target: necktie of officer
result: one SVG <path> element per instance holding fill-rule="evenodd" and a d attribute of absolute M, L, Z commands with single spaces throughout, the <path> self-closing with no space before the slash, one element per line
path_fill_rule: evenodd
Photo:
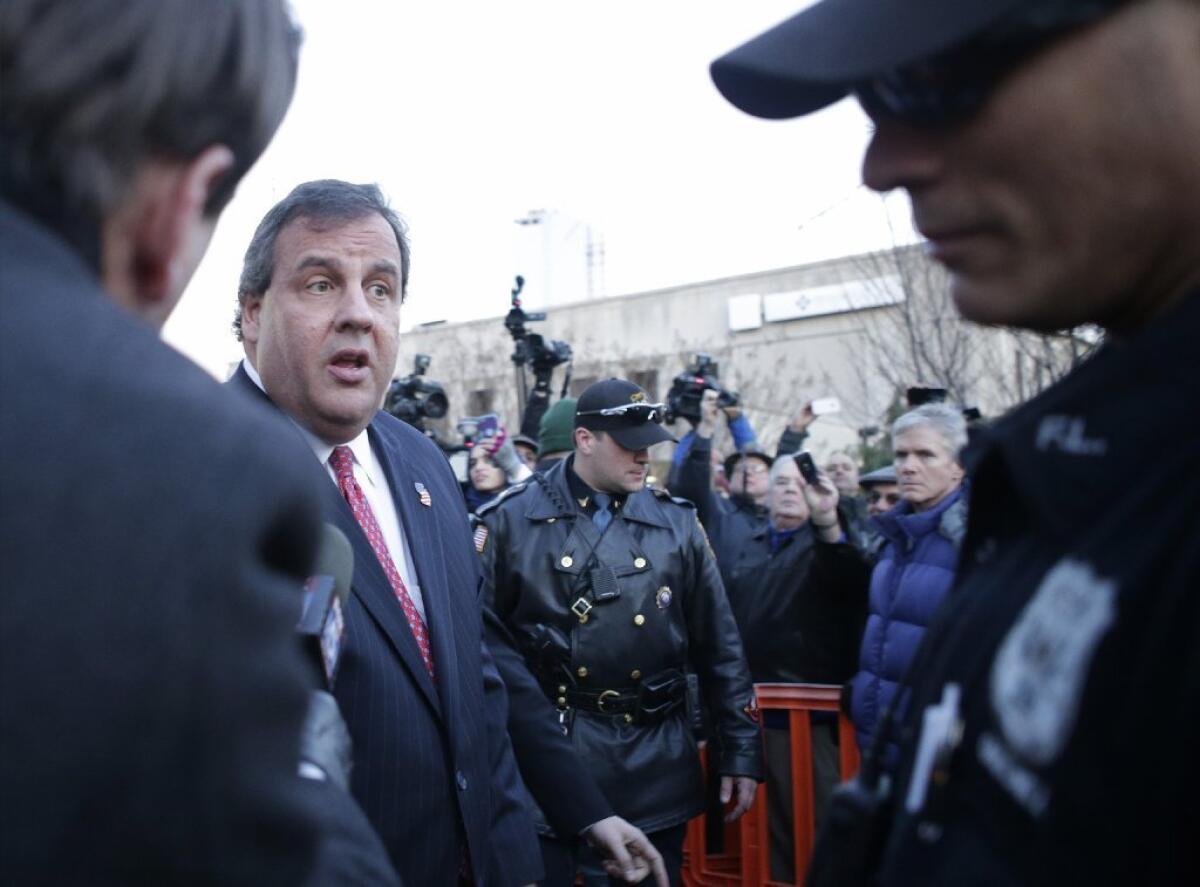
<path fill-rule="evenodd" d="M 592 516 L 592 519 L 602 535 L 611 522 L 613 517 L 612 513 L 609 507 L 611 502 L 611 496 L 603 493 L 596 493 L 594 497 L 594 501 L 596 509 Z"/>
<path fill-rule="evenodd" d="M 415 605 L 392 559 L 373 511 L 353 473 L 353 454 L 347 446 L 337 446 L 329 458 L 329 463 L 334 470 L 339 488 L 368 540 L 390 583 L 396 598 L 400 604 L 417 644 L 425 666 L 433 678 L 434 670 L 430 641 L 426 625 Z"/>

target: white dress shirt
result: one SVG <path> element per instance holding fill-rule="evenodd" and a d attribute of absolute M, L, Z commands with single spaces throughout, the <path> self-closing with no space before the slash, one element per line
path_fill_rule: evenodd
<path fill-rule="evenodd" d="M 428 623 L 416 573 L 412 566 L 412 557 L 383 468 L 370 446 L 368 431 L 364 431 L 346 444 L 353 455 L 354 475 L 374 513 L 389 552 L 403 582 L 421 618 Z M 323 441 L 293 419 L 332 482 L 337 486 L 336 473 L 328 461 L 335 447 Z M 248 360 L 243 359 L 242 365 L 250 379 L 266 393 L 260 376 Z"/>

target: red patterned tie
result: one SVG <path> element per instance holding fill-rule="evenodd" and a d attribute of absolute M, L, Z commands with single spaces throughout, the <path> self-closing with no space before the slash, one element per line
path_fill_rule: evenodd
<path fill-rule="evenodd" d="M 434 677 L 434 668 L 429 637 L 425 623 L 417 609 L 390 555 L 373 511 L 353 473 L 353 454 L 347 446 L 337 446 L 328 460 L 335 473 L 339 487 L 386 574 L 394 593 L 402 608 L 419 649 L 423 661 L 430 675 Z"/>

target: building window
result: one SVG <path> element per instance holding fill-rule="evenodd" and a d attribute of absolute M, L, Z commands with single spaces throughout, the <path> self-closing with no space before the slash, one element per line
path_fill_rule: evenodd
<path fill-rule="evenodd" d="M 658 402 L 658 371 L 654 369 L 639 371 L 631 371 L 628 376 L 629 380 L 643 389 L 646 393 L 649 400 L 653 402 Z"/>
<path fill-rule="evenodd" d="M 577 398 L 591 385 L 598 381 L 598 377 L 594 376 L 577 376 L 572 378 L 570 386 L 570 397 Z"/>
<path fill-rule="evenodd" d="M 468 410 L 467 415 L 474 416 L 480 416 L 494 412 L 494 391 L 491 389 L 478 389 L 470 392 L 468 396 Z"/>

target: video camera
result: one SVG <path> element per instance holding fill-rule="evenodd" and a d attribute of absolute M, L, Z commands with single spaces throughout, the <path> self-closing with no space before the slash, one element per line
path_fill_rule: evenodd
<path fill-rule="evenodd" d="M 718 405 L 723 408 L 738 406 L 739 400 L 738 394 L 722 387 L 718 380 L 718 365 L 708 354 L 698 353 L 692 363 L 688 365 L 684 372 L 676 376 L 667 397 L 667 408 L 664 419 L 668 423 L 672 423 L 679 417 L 685 418 L 693 424 L 698 424 L 701 418 L 700 403 L 705 390 L 712 390 L 718 392 Z"/>
<path fill-rule="evenodd" d="M 572 359 L 572 349 L 568 343 L 558 340 L 547 340 L 540 334 L 528 331 L 526 323 L 546 320 L 545 312 L 527 312 L 523 310 L 519 297 L 524 285 L 524 278 L 517 274 L 511 297 L 511 308 L 505 318 L 505 326 L 514 340 L 514 350 L 511 360 L 519 368 L 529 364 L 538 380 L 547 379 L 554 368 Z"/>
<path fill-rule="evenodd" d="M 393 380 L 384 401 L 384 409 L 397 418 L 424 432 L 424 419 L 441 419 L 448 412 L 449 402 L 443 384 L 424 378 L 432 358 L 426 354 L 417 354 L 414 358 L 413 374 Z"/>

